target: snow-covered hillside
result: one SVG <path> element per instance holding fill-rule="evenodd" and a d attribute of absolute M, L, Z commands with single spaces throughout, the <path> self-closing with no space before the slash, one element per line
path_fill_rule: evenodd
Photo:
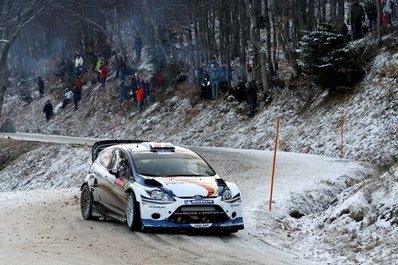
<path fill-rule="evenodd" d="M 273 101 L 267 106 L 262 101 L 254 118 L 248 118 L 246 104 L 224 98 L 216 101 L 201 100 L 198 96 L 197 90 L 188 85 L 183 85 L 178 88 L 170 88 L 158 94 L 161 99 L 150 105 L 146 105 L 143 113 L 136 113 L 135 102 L 129 101 L 122 104 L 117 102 L 118 89 L 114 77 L 110 79 L 105 90 L 97 85 L 86 85 L 79 110 L 75 111 L 71 103 L 63 110 L 59 110 L 55 117 L 46 123 L 42 110 L 46 99 L 50 99 L 55 107 L 62 100 L 63 86 L 59 81 L 53 81 L 52 94 L 40 99 L 36 91 L 33 103 L 27 104 L 17 96 L 6 98 L 3 113 L 12 120 L 18 132 L 27 132 L 78 136 L 139 139 L 166 140 L 181 144 L 203 146 L 217 146 L 268 150 L 272 150 L 276 116 L 281 117 L 280 140 L 280 148 L 285 151 L 316 154 L 339 157 L 342 147 L 344 152 L 344 158 L 383 164 L 391 161 L 391 157 L 397 153 L 398 145 L 398 89 L 395 76 L 398 65 L 398 54 L 385 51 L 376 57 L 367 76 L 354 93 L 331 97 L 317 89 L 309 91 L 298 88 L 276 90 Z M 342 142 L 341 127 L 341 119 L 344 115 L 344 133 Z"/>
<path fill-rule="evenodd" d="M 275 245 L 290 249 L 300 257 L 309 258 L 319 264 L 395 264 L 398 259 L 396 241 L 398 226 L 398 188 L 396 184 L 398 179 L 397 159 L 398 155 L 398 89 L 396 77 L 398 73 L 398 53 L 384 49 L 374 60 L 363 82 L 351 92 L 331 97 L 317 89 L 287 88 L 275 91 L 273 101 L 267 105 L 261 103 L 254 118 L 248 117 L 246 105 L 225 97 L 216 101 L 200 100 L 196 89 L 186 85 L 165 90 L 153 105 L 146 105 L 143 113 L 137 113 L 132 101 L 118 104 L 116 82 L 112 76 L 105 90 L 96 85 L 86 85 L 79 110 L 75 111 L 71 105 L 60 111 L 47 123 L 42 112 L 45 100 L 49 98 L 55 104 L 61 101 L 63 86 L 59 81 L 53 81 L 52 92 L 42 99 L 35 93 L 33 102 L 26 104 L 16 96 L 8 96 L 5 100 L 3 113 L 11 118 L 17 131 L 50 134 L 107 138 L 123 138 L 168 141 L 183 145 L 225 147 L 267 150 L 272 150 L 276 116 L 281 118 L 279 149 L 285 151 L 329 156 L 337 161 L 342 148 L 346 159 L 367 162 L 367 169 L 354 176 L 337 175 L 335 179 L 328 179 L 311 184 L 308 188 L 288 195 L 283 214 L 274 214 L 266 219 L 260 218 L 254 226 L 259 228 L 257 236 L 264 240 L 275 236 Z M 72 156 L 68 147 L 53 147 L 40 154 L 35 151 L 2 172 L 2 179 L 9 175 L 20 175 L 21 179 L 7 181 L 7 185 L 0 185 L 0 192 L 25 187 L 61 188 L 76 185 L 81 176 L 72 179 L 70 183 L 51 178 L 63 164 L 82 169 L 90 163 L 86 148 L 76 149 L 76 155 Z M 39 155 L 56 157 L 58 166 L 46 171 L 47 159 L 34 160 Z M 28 172 L 16 174 L 26 163 L 36 166 Z M 344 135 L 341 134 L 341 119 L 344 115 Z M 71 163 L 72 157 L 77 160 L 78 164 Z M 300 173 L 305 176 L 306 172 L 304 168 Z M 264 217 L 265 213 L 255 213 Z M 268 229 L 269 224 L 274 231 Z"/>

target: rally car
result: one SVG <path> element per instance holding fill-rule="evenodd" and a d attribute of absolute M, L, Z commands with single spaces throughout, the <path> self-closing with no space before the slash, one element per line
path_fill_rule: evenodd
<path fill-rule="evenodd" d="M 133 140 L 108 140 L 95 143 L 92 148 L 92 165 L 81 187 L 81 193 L 80 204 L 82 217 L 87 220 L 97 220 L 101 218 L 110 218 L 126 222 L 129 229 L 138 231 L 159 229 L 173 229 L 181 231 L 192 230 L 213 230 L 233 233 L 244 228 L 241 205 L 241 193 L 237 185 L 223 180 L 201 156 L 187 148 L 176 146 L 170 143 L 162 143 Z"/>

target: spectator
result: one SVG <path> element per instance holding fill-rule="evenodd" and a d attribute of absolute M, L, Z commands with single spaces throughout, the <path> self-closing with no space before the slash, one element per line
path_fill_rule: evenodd
<path fill-rule="evenodd" d="M 146 98 L 148 103 L 150 103 L 150 96 L 149 98 L 150 92 L 150 84 L 148 80 L 147 79 L 143 80 L 143 81 L 142 85 L 144 89 L 145 95 L 144 97 Z"/>
<path fill-rule="evenodd" d="M 220 66 L 217 60 L 216 56 L 213 56 L 209 66 L 210 66 L 209 73 L 212 90 L 212 97 L 213 99 L 217 99 L 218 97 L 219 86 L 220 70 L 221 72 Z"/>
<path fill-rule="evenodd" d="M 99 79 L 102 87 L 105 87 L 105 85 L 107 77 L 109 70 L 108 66 L 105 63 L 100 67 L 99 72 Z"/>
<path fill-rule="evenodd" d="M 394 7 L 392 6 L 394 5 L 392 1 L 393 0 L 385 0 L 384 3 L 382 14 L 387 16 L 388 26 L 390 27 L 392 26 L 393 10 Z"/>
<path fill-rule="evenodd" d="M 81 53 L 78 53 L 75 59 L 75 65 L 76 75 L 78 76 L 82 74 L 83 74 L 84 70 L 83 65 L 83 57 L 79 54 Z"/>
<path fill-rule="evenodd" d="M 256 106 L 257 98 L 257 87 L 254 75 L 254 71 L 251 65 L 249 64 L 247 64 L 247 73 L 246 94 L 248 104 L 249 112 L 249 116 L 253 117 L 254 115 L 254 111 Z"/>
<path fill-rule="evenodd" d="M 239 103 L 241 103 L 246 100 L 246 89 L 244 79 L 243 81 L 240 77 L 239 80 L 234 92 L 234 95 L 236 99 Z"/>
<path fill-rule="evenodd" d="M 118 53 L 114 52 L 113 61 L 113 66 L 115 70 L 116 68 L 116 78 L 120 80 L 124 80 L 124 71 L 126 67 L 126 65 L 123 59 L 123 57 L 121 53 Z"/>
<path fill-rule="evenodd" d="M 251 83 L 251 82 L 255 81 L 254 73 L 253 68 L 250 64 L 247 64 L 246 67 L 247 73 L 246 75 L 247 79 L 247 83 Z"/>
<path fill-rule="evenodd" d="M 82 89 L 82 83 L 79 78 L 76 78 L 76 79 L 73 85 L 73 97 L 75 108 L 76 111 L 78 108 L 78 103 L 81 99 Z"/>
<path fill-rule="evenodd" d="M 117 67 L 117 77 L 120 79 L 118 80 L 124 79 L 127 73 L 127 67 L 125 62 L 122 57 L 121 58 Z"/>
<path fill-rule="evenodd" d="M 64 94 L 64 98 L 62 103 L 61 108 L 62 109 L 68 104 L 72 101 L 74 95 L 72 91 L 69 89 L 67 89 Z"/>
<path fill-rule="evenodd" d="M 377 7 L 373 0 L 366 0 L 365 5 L 365 11 L 369 21 L 369 31 L 371 31 L 371 32 L 375 29 L 377 18 Z"/>
<path fill-rule="evenodd" d="M 50 101 L 51 100 L 47 100 L 45 104 L 43 109 L 43 113 L 45 113 L 46 121 L 48 122 L 53 114 L 53 107 Z"/>
<path fill-rule="evenodd" d="M 249 114 L 250 117 L 253 117 L 254 115 L 257 99 L 257 86 L 255 83 L 255 81 L 248 83 L 247 94 L 247 98 Z"/>
<path fill-rule="evenodd" d="M 97 74 L 97 81 L 101 80 L 100 79 L 99 74 L 100 76 L 100 71 L 101 67 L 105 64 L 104 58 L 98 53 L 97 55 L 96 53 L 97 58 L 98 58 L 96 62 L 95 67 L 94 69 Z"/>
<path fill-rule="evenodd" d="M 210 84 L 211 86 L 210 80 L 208 74 L 209 73 L 205 70 L 202 71 L 204 72 L 200 75 L 199 76 L 200 79 L 199 80 L 201 88 L 201 97 L 205 99 L 212 99 L 211 88 Z"/>
<path fill-rule="evenodd" d="M 359 39 L 363 37 L 363 29 L 362 24 L 365 20 L 365 13 L 363 7 L 360 5 L 358 0 L 354 0 L 351 6 L 350 19 L 349 23 L 350 21 L 351 26 L 352 36 L 354 40 Z"/>
<path fill-rule="evenodd" d="M 137 106 L 137 110 L 138 112 L 142 112 L 142 108 L 145 95 L 145 92 L 143 86 L 139 86 L 137 90 L 136 91 Z"/>
<path fill-rule="evenodd" d="M 204 66 L 199 66 L 195 71 L 194 73 L 196 78 L 197 84 L 199 86 L 201 86 L 201 81 L 203 78 L 204 73 L 205 71 Z"/>
<path fill-rule="evenodd" d="M 123 103 L 123 102 L 126 98 L 126 92 L 127 94 L 126 88 L 125 81 L 124 79 L 119 81 L 119 102 L 122 103 Z"/>
<path fill-rule="evenodd" d="M 44 82 L 43 80 L 39 75 L 37 84 L 40 96 L 41 97 L 45 96 L 44 95 Z"/>
<path fill-rule="evenodd" d="M 132 93 L 132 97 L 135 102 L 136 99 L 136 91 L 138 87 L 138 81 L 136 75 L 134 74 L 131 79 L 131 85 L 130 85 Z"/>

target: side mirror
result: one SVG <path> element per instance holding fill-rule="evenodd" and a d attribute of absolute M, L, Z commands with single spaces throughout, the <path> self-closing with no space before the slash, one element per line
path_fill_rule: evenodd
<path fill-rule="evenodd" d="M 113 175 L 117 178 L 118 178 L 120 174 L 119 170 L 118 170 L 114 168 L 112 170 L 111 168 L 108 172 L 112 175 Z"/>

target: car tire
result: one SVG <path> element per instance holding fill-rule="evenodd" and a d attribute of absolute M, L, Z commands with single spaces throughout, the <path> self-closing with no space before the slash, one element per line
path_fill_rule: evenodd
<path fill-rule="evenodd" d="M 88 220 L 98 220 L 98 217 L 94 217 L 92 213 L 93 211 L 93 198 L 92 193 L 88 185 L 84 185 L 81 192 L 80 200 L 80 204 L 81 212 L 83 219 Z"/>
<path fill-rule="evenodd" d="M 127 204 L 125 213 L 126 215 L 126 222 L 129 229 L 129 230 L 134 231 L 142 231 L 143 229 L 141 220 L 140 215 L 140 211 L 138 202 L 136 201 L 134 193 L 130 192 L 127 197 Z"/>

